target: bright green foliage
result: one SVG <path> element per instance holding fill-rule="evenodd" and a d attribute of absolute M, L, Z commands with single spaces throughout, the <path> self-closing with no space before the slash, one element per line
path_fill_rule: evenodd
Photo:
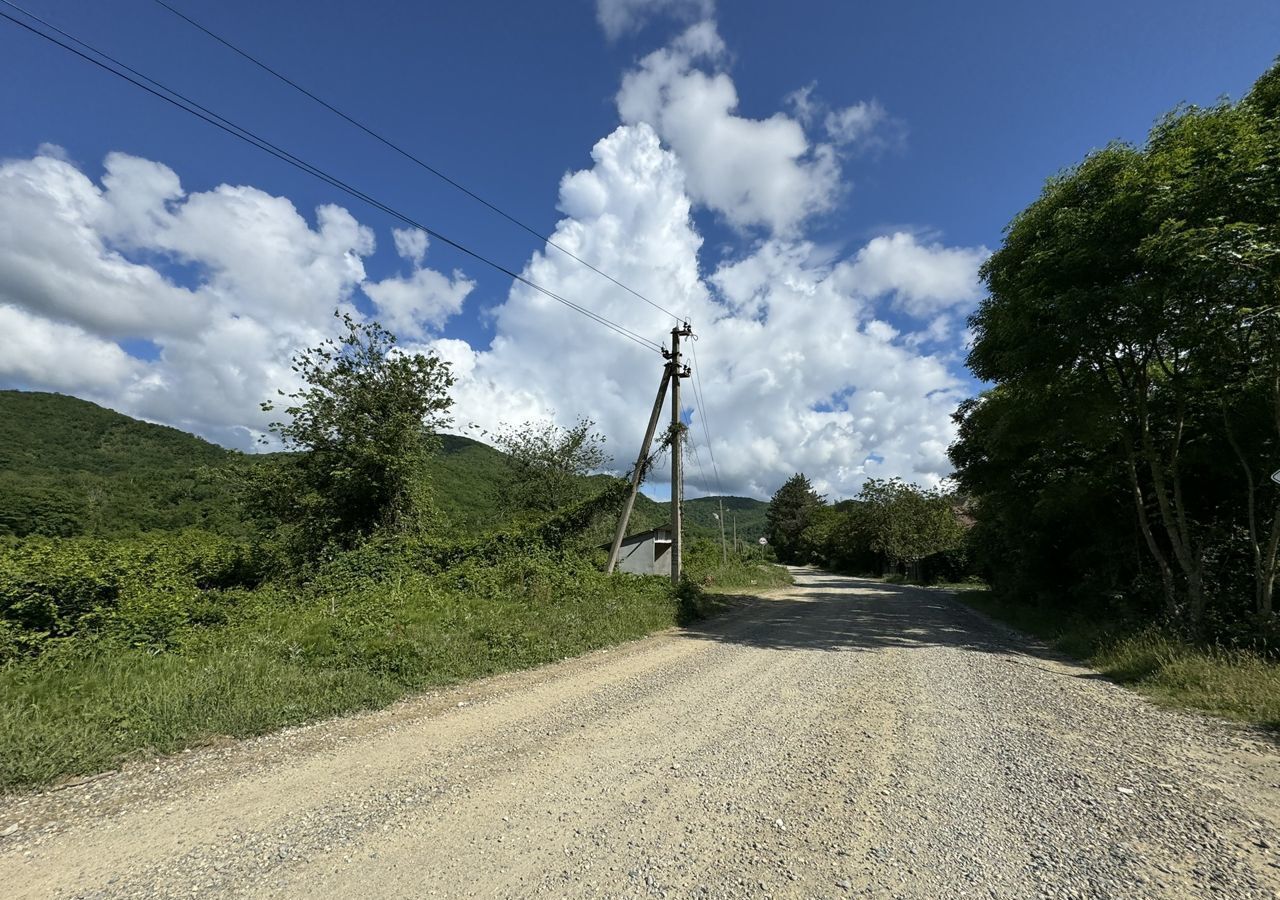
<path fill-rule="evenodd" d="M 191 622 L 171 632 L 167 646 L 84 640 L 55 643 L 40 657 L 0 668 L 0 788 L 42 783 L 62 775 L 100 771 L 137 752 L 168 752 L 219 736 L 246 736 L 328 715 L 383 705 L 411 691 L 557 660 L 676 624 L 677 604 L 667 580 L 605 575 L 583 557 L 535 548 L 528 543 L 442 568 L 406 563 L 404 555 L 356 551 L 358 561 L 341 554 L 305 589 L 282 585 L 214 593 L 222 622 Z"/>
<path fill-rule="evenodd" d="M 590 492 L 592 486 L 587 476 L 598 471 L 610 461 L 604 449 L 605 437 L 594 430 L 594 423 L 588 419 L 579 419 L 572 427 L 563 428 L 550 422 L 542 423 L 527 422 L 522 425 L 503 428 L 495 436 L 495 446 L 503 455 L 505 471 L 494 486 L 499 506 L 507 516 L 520 518 L 530 514 L 547 514 L 581 500 Z"/>
<path fill-rule="evenodd" d="M 824 498 L 812 489 L 812 485 L 805 475 L 797 473 L 785 482 L 772 497 L 766 515 L 768 539 L 779 559 L 785 562 L 804 562 L 802 534 L 809 528 L 822 505 Z"/>
<path fill-rule="evenodd" d="M 1273 114 L 1278 70 L 1272 69 L 1244 102 L 1176 110 L 1158 124 L 1144 147 L 1109 146 L 1048 183 L 1041 197 L 1012 222 L 1003 245 L 982 270 L 991 293 L 971 322 L 977 334 L 969 366 L 995 388 L 959 411 L 960 439 L 951 451 L 962 488 L 975 498 L 984 563 L 997 587 L 1033 598 L 1116 612 L 1121 601 L 1199 635 L 1270 640 L 1276 629 L 1274 590 L 1280 563 L 1280 493 L 1266 476 L 1280 466 L 1280 122 Z"/>
<path fill-rule="evenodd" d="M 219 607 L 221 590 L 258 584 L 269 564 L 261 552 L 244 542 L 198 532 L 112 541 L 92 539 L 54 540 L 31 539 L 0 550 L 0 662 L 43 651 L 72 639 L 103 640 L 116 644 L 162 648 L 170 646 L 179 630 L 192 625 L 221 623 L 226 612 Z"/>
<path fill-rule="evenodd" d="M 439 436 L 441 446 L 428 460 L 425 476 L 429 486 L 433 509 L 439 518 L 439 530 L 467 534 L 481 533 L 501 526 L 503 518 L 496 502 L 494 486 L 504 475 L 506 468 L 500 452 L 487 445 L 466 437 L 444 434 Z"/>
<path fill-rule="evenodd" d="M 927 557 L 957 550 L 963 545 L 965 530 L 957 513 L 955 497 L 936 489 L 923 489 L 897 478 L 886 479 L 868 479 L 858 497 L 861 526 L 868 537 L 870 550 L 883 554 L 893 569 L 904 563 L 914 564 Z"/>
<path fill-rule="evenodd" d="M 858 498 L 818 508 L 801 539 L 806 556 L 838 571 L 869 575 L 904 575 L 918 581 L 966 581 L 973 576 L 967 559 L 968 527 L 961 500 L 956 495 L 935 489 L 924 489 L 897 479 L 867 481 Z"/>
<path fill-rule="evenodd" d="M 246 508 L 266 529 L 274 529 L 297 560 L 312 560 L 322 553 L 346 548 L 377 532 L 420 533 L 427 510 L 423 473 L 437 427 L 444 423 L 452 401 L 446 392 L 453 382 L 448 365 L 437 357 L 396 351 L 394 336 L 376 323 L 359 323 L 343 314 L 344 336 L 298 353 L 293 363 L 305 386 L 286 396 L 285 419 L 270 426 L 294 455 L 253 469 L 244 494 Z"/>
<path fill-rule="evenodd" d="M 683 560 L 685 577 L 709 592 L 722 593 L 738 591 L 746 593 L 793 584 L 794 580 L 786 569 L 769 561 L 763 551 L 756 545 L 749 546 L 737 553 L 724 553 L 719 538 L 696 537 L 687 541 L 684 547 Z"/>

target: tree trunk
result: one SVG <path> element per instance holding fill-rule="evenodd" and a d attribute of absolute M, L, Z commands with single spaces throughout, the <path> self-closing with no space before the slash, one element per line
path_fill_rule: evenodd
<path fill-rule="evenodd" d="M 1148 548 L 1160 571 L 1164 590 L 1167 614 L 1172 618 L 1177 615 L 1177 599 L 1172 570 L 1152 531 L 1145 507 L 1145 501 L 1139 480 L 1135 455 L 1131 446 L 1127 446 L 1128 469 L 1132 486 L 1140 529 Z"/>

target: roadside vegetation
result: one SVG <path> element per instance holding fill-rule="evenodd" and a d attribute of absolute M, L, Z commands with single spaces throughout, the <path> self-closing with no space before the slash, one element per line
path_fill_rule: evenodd
<path fill-rule="evenodd" d="M 1280 464 L 1280 70 L 1267 72 L 1241 102 L 1175 109 L 1155 125 L 1145 145 L 1111 144 L 1049 181 L 1039 199 L 1016 217 L 983 272 L 990 293 L 970 322 L 975 338 L 968 365 L 993 387 L 958 411 L 959 439 L 950 449 L 957 480 L 975 522 L 968 542 L 973 570 L 992 583 L 991 594 L 967 595 L 975 605 L 1032 632 L 1162 702 L 1188 706 L 1280 729 L 1280 626 L 1275 595 L 1280 566 L 1280 487 L 1269 478 Z"/>
<path fill-rule="evenodd" d="M 703 537 L 688 540 L 684 555 L 684 565 L 690 579 L 703 591 L 709 593 L 748 593 L 793 585 L 794 580 L 786 569 L 775 562 L 772 554 L 763 549 L 747 547 L 735 551 L 722 546 L 719 540 Z"/>
<path fill-rule="evenodd" d="M 1280 63 L 1239 102 L 1175 109 L 1158 122 L 1143 145 L 1112 144 L 1049 180 L 1039 198 L 1015 218 L 982 272 L 989 293 L 969 322 L 974 338 L 967 364 L 990 388 L 957 410 L 958 440 L 949 448 L 956 475 L 947 492 L 872 479 L 858 498 L 829 504 L 798 474 L 775 495 L 768 511 L 770 539 L 782 560 L 819 562 L 836 570 L 925 583 L 979 581 L 991 591 L 961 593 L 973 605 L 1035 634 L 1162 702 L 1188 706 L 1280 729 L 1280 484 L 1280 360 Z"/>
<path fill-rule="evenodd" d="M 95 441 L 62 434 L 57 415 L 47 415 L 53 452 L 64 437 L 75 446 L 58 464 L 83 467 L 85 484 L 111 484 L 101 496 L 108 511 L 125 512 L 118 523 L 56 492 L 35 493 L 35 519 L 10 514 L 0 551 L 0 788 L 15 788 L 108 769 L 128 759 L 386 704 L 413 691 L 557 660 L 696 618 L 714 609 L 700 586 L 766 586 L 783 570 L 735 556 L 725 566 L 716 553 L 691 552 L 688 580 L 676 590 L 667 579 L 602 573 L 602 543 L 628 487 L 624 480 L 588 474 L 604 462 L 602 441 L 587 421 L 569 429 L 523 427 L 503 435 L 504 454 L 478 443 L 435 434 L 448 417 L 450 372 L 437 357 L 403 353 L 379 325 L 340 318 L 341 337 L 300 354 L 294 362 L 303 387 L 282 397 L 275 434 L 287 451 L 255 459 L 66 398 L 5 395 L 5 403 L 74 410 L 93 420 Z M 146 446 L 179 480 L 171 497 L 140 467 L 151 457 L 128 453 L 130 444 Z M 41 462 L 15 439 L 16 462 L 31 471 Z M 649 502 L 652 521 L 666 520 L 660 506 Z M 22 496 L 21 480 L 0 486 Z"/>
<path fill-rule="evenodd" d="M 1191 643 L 1275 655 L 1280 649 L 1275 590 L 1280 564 L 1280 487 L 1268 478 L 1280 465 L 1280 71 L 1277 65 L 1240 102 L 1176 109 L 1157 124 L 1144 147 L 1113 144 L 1049 181 L 1040 198 L 1012 221 L 1004 243 L 983 267 L 990 294 L 970 321 L 975 337 L 968 364 L 993 387 L 958 411 L 959 440 L 950 448 L 960 488 L 974 504 L 976 567 L 988 574 L 997 596 L 1104 621 L 1152 623 Z"/>
<path fill-rule="evenodd" d="M 836 572 L 925 584 L 977 580 L 970 563 L 967 531 L 970 524 L 962 496 L 952 491 L 922 488 L 899 479 L 868 479 L 857 497 L 828 504 L 803 473 L 797 473 L 774 494 L 767 511 L 769 541 L 778 558 L 789 563 L 815 563 Z"/>

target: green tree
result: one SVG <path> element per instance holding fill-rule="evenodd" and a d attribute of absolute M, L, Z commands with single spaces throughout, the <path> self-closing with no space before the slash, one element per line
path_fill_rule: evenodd
<path fill-rule="evenodd" d="M 550 513 L 580 501 L 593 493 L 593 485 L 586 479 L 611 461 L 604 448 L 605 437 L 595 430 L 595 422 L 581 417 L 571 427 L 563 428 L 551 422 L 538 423 L 526 422 L 520 426 L 504 428 L 494 435 L 494 445 L 505 454 L 506 473 L 496 486 L 499 504 L 508 515 L 519 516 L 526 513 Z"/>
<path fill-rule="evenodd" d="M 920 561 L 929 556 L 958 549 L 964 542 L 964 529 L 955 510 L 955 499 L 943 491 L 922 489 L 899 478 L 885 479 L 868 479 L 859 494 L 861 523 L 870 538 L 870 549 L 883 555 L 892 569 L 903 563 L 916 570 Z"/>
<path fill-rule="evenodd" d="M 824 503 L 824 498 L 814 490 L 810 481 L 803 473 L 797 473 L 785 482 L 772 497 L 766 513 L 766 535 L 780 560 L 784 562 L 805 562 L 803 535 L 813 523 Z"/>
<path fill-rule="evenodd" d="M 976 338 L 969 362 L 976 375 L 997 387 L 959 412 L 960 439 L 951 452 L 962 486 L 976 497 L 980 530 L 1000 544 L 1001 565 L 1036 594 L 1061 593 L 1060 561 L 1075 560 L 1077 577 L 1099 590 L 1143 594 L 1152 586 L 1165 616 L 1201 631 L 1251 614 L 1265 631 L 1274 626 L 1274 590 L 1280 554 L 1280 497 L 1264 480 L 1280 455 L 1280 133 L 1275 114 L 1280 68 L 1272 68 L 1241 103 L 1175 110 L 1156 125 L 1144 147 L 1114 144 L 1049 182 L 1040 198 L 1011 222 L 1002 246 L 982 270 L 990 292 L 971 322 Z"/>
<path fill-rule="evenodd" d="M 345 313 L 339 317 L 346 334 L 296 354 L 292 364 L 305 386 L 283 396 L 285 418 L 269 426 L 290 453 L 278 456 L 271 464 L 254 467 L 247 476 L 245 499 L 252 516 L 278 533 L 301 560 L 325 550 L 347 548 L 375 532 L 403 533 L 421 530 L 427 510 L 423 464 L 436 443 L 435 432 L 445 422 L 452 402 L 447 392 L 453 381 L 448 364 L 433 355 L 403 353 L 395 347 L 395 336 L 375 322 L 360 323 Z M 266 403 L 263 410 L 273 411 L 276 404 Z"/>

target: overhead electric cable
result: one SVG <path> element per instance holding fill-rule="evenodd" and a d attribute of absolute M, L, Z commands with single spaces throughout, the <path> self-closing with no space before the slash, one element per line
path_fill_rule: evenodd
<path fill-rule="evenodd" d="M 698 449 L 697 442 L 691 439 L 689 441 L 689 446 L 692 451 L 695 463 L 698 470 L 700 480 L 704 485 L 708 483 L 706 477 L 705 470 L 703 467 Z"/>
<path fill-rule="evenodd" d="M 131 67 L 8 0 L 0 0 L 1 4 L 17 11 L 102 58 L 96 58 L 21 20 L 0 10 L 0 17 L 52 43 L 145 91 L 299 169 L 415 228 L 587 317 L 650 350 L 661 352 L 661 345 L 532 281 L 361 191 L 344 181 L 311 164 Z"/>
<path fill-rule="evenodd" d="M 327 101 L 229 40 L 187 15 L 164 0 L 154 0 L 155 3 L 272 76 L 304 95 L 374 139 L 535 237 L 579 263 L 656 309 L 680 321 L 682 317 L 672 312 L 571 251 L 455 180 L 419 157 Z"/>
<path fill-rule="evenodd" d="M 696 351 L 696 337 L 690 344 L 694 364 L 693 367 L 695 396 L 702 414 L 700 417 L 704 433 L 706 437 L 708 450 L 718 493 L 723 496 L 723 487 L 720 479 L 712 445 L 709 422 L 706 413 L 707 407 L 700 379 L 700 366 L 697 360 Z"/>

